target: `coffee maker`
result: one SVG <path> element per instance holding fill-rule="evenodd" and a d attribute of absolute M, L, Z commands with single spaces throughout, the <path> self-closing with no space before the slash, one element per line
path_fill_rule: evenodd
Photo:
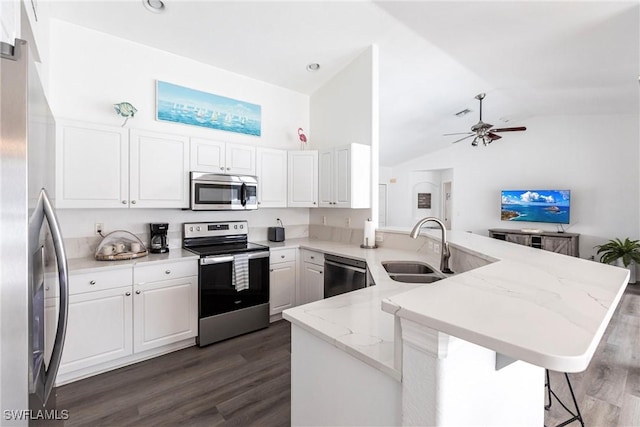
<path fill-rule="evenodd" d="M 169 251 L 169 248 L 167 239 L 168 223 L 150 223 L 150 253 L 165 253 Z"/>

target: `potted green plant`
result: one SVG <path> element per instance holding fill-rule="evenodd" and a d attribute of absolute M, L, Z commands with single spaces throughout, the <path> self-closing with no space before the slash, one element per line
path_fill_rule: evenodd
<path fill-rule="evenodd" d="M 630 270 L 630 283 L 635 283 L 635 263 L 640 263 L 640 241 L 627 238 L 622 242 L 618 237 L 602 245 L 596 245 L 597 253 L 600 257 L 600 262 L 610 264 L 617 264 Z"/>

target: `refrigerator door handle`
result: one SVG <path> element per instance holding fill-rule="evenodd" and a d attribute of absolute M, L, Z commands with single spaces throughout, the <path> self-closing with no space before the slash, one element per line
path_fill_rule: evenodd
<path fill-rule="evenodd" d="M 57 261 L 60 296 L 60 303 L 57 329 L 51 357 L 48 368 L 45 373 L 44 384 L 44 402 L 47 402 L 54 385 L 57 374 L 61 361 L 68 319 L 68 268 L 67 259 L 59 223 L 52 205 L 46 191 L 42 188 L 41 196 L 43 203 L 44 216 L 48 222 L 51 232 Z"/>

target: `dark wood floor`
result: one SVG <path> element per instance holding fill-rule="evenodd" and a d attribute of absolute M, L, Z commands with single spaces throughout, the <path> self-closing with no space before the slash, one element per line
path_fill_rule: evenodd
<path fill-rule="evenodd" d="M 245 426 L 253 425 L 268 426 L 290 426 L 290 324 L 286 321 L 280 321 L 272 324 L 269 328 L 203 348 L 193 347 L 63 386 L 58 389 L 57 408 L 70 410 L 65 426 Z"/>
<path fill-rule="evenodd" d="M 279 321 L 264 330 L 242 336 L 204 348 L 193 347 L 67 385 L 58 389 L 58 408 L 69 410 L 70 418 L 64 426 L 284 426 L 290 424 L 290 327 L 288 321 Z M 587 370 L 570 376 L 587 427 L 640 426 L 640 285 L 629 286 Z M 566 402 L 572 402 L 562 374 L 551 372 L 553 390 Z M 569 417 L 555 401 L 550 411 L 545 414 L 545 425 L 550 426 L 556 425 Z"/>

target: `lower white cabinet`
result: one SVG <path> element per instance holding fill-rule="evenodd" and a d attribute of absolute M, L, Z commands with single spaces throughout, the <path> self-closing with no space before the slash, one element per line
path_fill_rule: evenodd
<path fill-rule="evenodd" d="M 197 335 L 198 313 L 198 298 L 197 259 L 188 259 L 154 263 L 145 263 L 106 271 L 73 273 L 69 276 L 69 310 L 66 336 L 58 378 L 65 382 L 108 370 L 183 347 L 185 341 Z M 52 291 L 49 298 L 45 298 L 45 354 L 50 357 L 56 332 L 59 302 L 59 296 Z"/>
<path fill-rule="evenodd" d="M 322 253 L 304 250 L 302 252 L 302 264 L 301 279 L 299 285 L 299 299 L 298 304 L 304 304 L 319 300 L 324 298 L 324 256 Z"/>
<path fill-rule="evenodd" d="M 159 347 L 193 337 L 197 335 L 198 314 L 197 309 L 197 275 L 180 278 L 134 285 L 134 332 L 133 347 L 135 353 Z"/>
<path fill-rule="evenodd" d="M 132 296 L 130 284 L 129 286 L 72 295 L 69 298 L 68 323 L 64 348 L 59 374 L 63 374 L 124 357 L 132 354 L 133 347 Z M 50 356 L 56 331 L 56 321 L 58 314 L 59 298 L 48 298 L 45 303 L 45 322 L 47 326 L 45 348 L 46 354 Z"/>
<path fill-rule="evenodd" d="M 283 310 L 296 306 L 296 249 L 291 249 L 273 250 L 272 248 L 270 258 L 270 315 L 280 314 Z"/>

